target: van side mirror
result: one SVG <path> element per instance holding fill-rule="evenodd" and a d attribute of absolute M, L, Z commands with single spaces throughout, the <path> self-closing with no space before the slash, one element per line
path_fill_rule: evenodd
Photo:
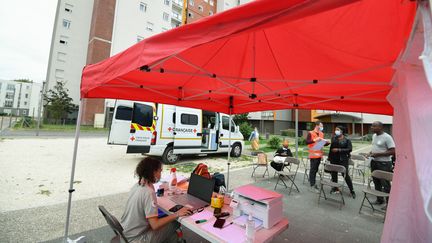
<path fill-rule="evenodd" d="M 159 119 L 158 116 L 154 116 L 154 120 L 158 121 L 157 120 Z"/>

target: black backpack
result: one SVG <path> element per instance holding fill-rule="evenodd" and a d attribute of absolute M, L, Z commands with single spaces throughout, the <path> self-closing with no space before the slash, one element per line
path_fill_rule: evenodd
<path fill-rule="evenodd" d="M 215 172 L 212 177 L 213 180 L 215 180 L 214 192 L 219 192 L 221 187 L 227 188 L 226 187 L 225 182 L 225 178 L 224 174 L 218 173 L 220 172 Z"/>

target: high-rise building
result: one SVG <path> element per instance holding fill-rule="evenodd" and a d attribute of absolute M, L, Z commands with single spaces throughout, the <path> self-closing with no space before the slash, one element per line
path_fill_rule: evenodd
<path fill-rule="evenodd" d="M 53 88 L 58 80 L 66 83 L 65 87 L 69 90 L 69 95 L 75 104 L 79 104 L 80 94 L 80 85 L 82 70 L 85 65 L 95 63 L 103 60 L 124 50 L 143 39 L 181 25 L 186 21 L 185 7 L 183 0 L 92 0 L 85 1 L 58 0 L 57 9 L 52 38 L 49 62 L 48 66 L 46 91 Z M 104 99 L 87 99 L 84 105 L 83 124 L 92 125 L 96 113 L 105 113 L 107 104 Z"/>

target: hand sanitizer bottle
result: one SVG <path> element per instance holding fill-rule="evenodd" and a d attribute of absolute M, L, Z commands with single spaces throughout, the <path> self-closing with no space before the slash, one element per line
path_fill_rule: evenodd
<path fill-rule="evenodd" d="M 248 243 L 252 243 L 254 242 L 255 232 L 255 222 L 251 213 L 249 213 L 248 218 L 246 225 L 246 235 L 247 241 Z"/>

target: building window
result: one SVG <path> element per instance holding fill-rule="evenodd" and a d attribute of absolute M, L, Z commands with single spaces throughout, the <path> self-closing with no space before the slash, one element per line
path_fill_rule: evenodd
<path fill-rule="evenodd" d="M 30 87 L 31 86 L 26 86 L 26 89 L 29 89 Z M 1 88 L 1 84 L 0 86 Z"/>
<path fill-rule="evenodd" d="M 188 16 L 189 18 L 193 18 L 193 13 L 192 12 L 188 12 Z"/>
<path fill-rule="evenodd" d="M 25 98 L 28 98 L 28 94 L 25 94 Z"/>
<path fill-rule="evenodd" d="M 142 2 L 140 2 L 140 6 L 139 7 L 140 11 L 145 12 L 147 11 L 147 4 Z"/>
<path fill-rule="evenodd" d="M 73 5 L 66 3 L 65 4 L 65 12 L 72 13 L 72 11 Z"/>
<path fill-rule="evenodd" d="M 169 19 L 169 14 L 165 12 L 163 14 L 163 19 L 166 21 L 170 20 Z"/>
<path fill-rule="evenodd" d="M 4 106 L 5 107 L 9 107 L 9 108 L 13 106 L 13 101 L 5 101 Z"/>
<path fill-rule="evenodd" d="M 137 43 L 143 40 L 144 38 L 144 37 L 137 35 L 137 40 L 136 38 L 137 42 Z"/>
<path fill-rule="evenodd" d="M 214 6 L 214 0 L 210 0 L 209 2 L 211 6 Z"/>
<path fill-rule="evenodd" d="M 61 43 L 59 44 L 67 45 L 68 43 L 68 37 L 66 36 L 61 35 L 60 38 L 59 42 Z"/>
<path fill-rule="evenodd" d="M 66 60 L 66 53 L 60 52 L 58 52 L 57 56 L 57 60 L 61 62 L 65 62 Z"/>
<path fill-rule="evenodd" d="M 203 12 L 203 8 L 200 4 L 198 7 L 198 9 L 202 12 Z"/>
<path fill-rule="evenodd" d="M 147 22 L 147 27 L 145 28 L 149 31 L 153 31 L 154 24 L 151 22 Z"/>
<path fill-rule="evenodd" d="M 25 107 L 27 104 L 27 102 L 24 102 Z"/>
<path fill-rule="evenodd" d="M 5 98 L 8 99 L 13 99 L 14 97 L 14 93 L 6 93 Z"/>
<path fill-rule="evenodd" d="M 69 20 L 63 19 L 63 23 L 62 24 L 65 29 L 69 29 L 71 24 L 71 21 Z"/>
<path fill-rule="evenodd" d="M 194 6 L 194 0 L 189 0 L 189 4 L 190 6 Z"/>
<path fill-rule="evenodd" d="M 59 79 L 63 79 L 64 77 L 64 70 L 58 69 L 56 69 L 55 72 L 55 77 Z"/>
<path fill-rule="evenodd" d="M 24 110 L 22 111 L 23 115 L 27 115 L 27 110 Z M 25 101 L 25 103 L 26 103 L 26 102 Z"/>
<path fill-rule="evenodd" d="M 170 0 L 164 0 L 164 4 L 169 6 L 170 4 Z"/>
<path fill-rule="evenodd" d="M 13 84 L 8 84 L 7 86 L 7 90 L 15 90 L 15 85 Z"/>

